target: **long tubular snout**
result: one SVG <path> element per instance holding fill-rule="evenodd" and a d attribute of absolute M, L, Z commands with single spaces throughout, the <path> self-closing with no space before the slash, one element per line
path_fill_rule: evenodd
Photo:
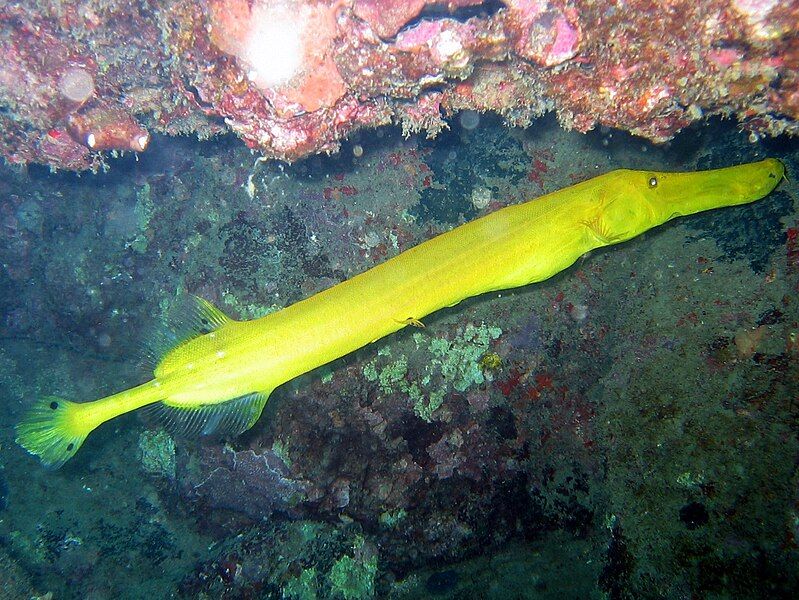
<path fill-rule="evenodd" d="M 785 166 L 777 159 L 770 158 L 762 161 L 714 170 L 684 173 L 651 173 L 649 181 L 654 184 L 649 195 L 654 210 L 659 213 L 662 222 L 678 216 L 687 215 L 721 207 L 739 205 L 752 202 L 765 196 L 775 188 L 784 176 Z"/>

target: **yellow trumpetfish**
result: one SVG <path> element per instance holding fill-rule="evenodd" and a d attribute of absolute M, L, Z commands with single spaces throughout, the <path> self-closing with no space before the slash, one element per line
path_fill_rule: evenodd
<path fill-rule="evenodd" d="M 272 390 L 283 383 L 418 321 L 431 313 L 475 295 L 546 280 L 571 265 L 576 259 L 592 249 L 622 242 L 678 216 L 755 201 L 767 195 L 784 176 L 784 164 L 773 158 L 754 163 L 703 172 L 681 173 L 623 170 L 614 171 L 519 205 L 510 206 L 444 233 L 333 287 L 263 318 L 242 322 L 232 320 L 206 302 L 198 300 L 188 322 L 192 334 L 164 353 L 149 382 L 93 402 L 77 403 L 54 397 L 41 398 L 17 427 L 17 442 L 48 466 L 57 467 L 72 457 L 90 432 L 105 421 L 150 404 L 157 408 L 168 423 L 188 433 L 240 433 L 255 424 Z"/>

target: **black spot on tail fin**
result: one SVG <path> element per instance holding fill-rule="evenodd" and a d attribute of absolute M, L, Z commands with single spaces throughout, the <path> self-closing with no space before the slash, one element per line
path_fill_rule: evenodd
<path fill-rule="evenodd" d="M 55 396 L 47 396 L 36 401 L 22 420 L 16 427 L 16 442 L 30 453 L 39 457 L 43 465 L 49 468 L 56 469 L 73 457 L 93 428 L 80 415 L 80 405 Z"/>
<path fill-rule="evenodd" d="M 251 428 L 260 416 L 269 396 L 269 392 L 257 392 L 222 402 L 191 407 L 170 405 L 164 402 L 160 402 L 145 408 L 146 413 L 169 431 L 178 436 L 191 436 L 220 434 L 237 435 Z"/>
<path fill-rule="evenodd" d="M 151 371 L 155 369 L 165 355 L 169 352 L 187 341 L 216 330 L 234 321 L 220 310 L 204 299 L 195 296 L 191 296 L 181 302 L 171 311 L 168 319 L 153 331 L 145 343 L 144 362 Z"/>

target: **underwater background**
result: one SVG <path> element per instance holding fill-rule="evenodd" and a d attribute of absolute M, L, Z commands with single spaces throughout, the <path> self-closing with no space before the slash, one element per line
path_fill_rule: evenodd
<path fill-rule="evenodd" d="M 154 137 L 146 154 L 123 156 L 95 176 L 0 166 L 0 394 L 0 566 L 0 597 L 5 598 L 610 598 L 790 598 L 799 593 L 799 188 L 799 141 L 783 138 L 753 141 L 732 121 L 712 120 L 658 146 L 613 129 L 567 133 L 549 116 L 524 129 L 507 128 L 498 118 L 464 111 L 452 121 L 434 141 L 386 128 L 353 136 L 337 155 L 307 158 L 292 165 L 261 161 L 230 135 L 210 141 Z M 409 328 L 278 388 L 256 426 L 236 439 L 181 439 L 130 413 L 100 427 L 63 469 L 48 472 L 14 443 L 14 426 L 35 399 L 50 393 L 85 402 L 139 384 L 151 376 L 140 360 L 150 332 L 190 293 L 208 300 L 236 319 L 255 318 L 321 291 L 462 222 L 617 168 L 699 171 L 768 157 L 784 161 L 788 179 L 763 201 L 679 219 L 622 245 L 594 252 L 547 282 L 475 298 L 425 318 L 425 329 Z"/>

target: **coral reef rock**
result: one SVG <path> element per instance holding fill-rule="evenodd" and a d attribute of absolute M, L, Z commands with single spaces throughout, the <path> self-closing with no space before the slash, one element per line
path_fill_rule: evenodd
<path fill-rule="evenodd" d="M 421 131 L 433 136 L 446 126 L 446 118 L 461 110 L 499 112 L 509 124 L 525 126 L 545 111 L 554 110 L 563 126 L 585 132 L 598 125 L 620 128 L 657 142 L 669 140 L 678 130 L 709 115 L 735 116 L 754 138 L 799 132 L 799 2 L 767 0 L 695 0 L 607 2 L 584 0 L 507 0 L 500 2 L 417 0 L 189 0 L 86 3 L 66 0 L 50 5 L 7 3 L 0 6 L 0 49 L 5 60 L 0 71 L 0 152 L 11 164 L 39 163 L 70 170 L 97 169 L 105 164 L 104 151 L 145 151 L 152 131 L 172 135 L 192 133 L 205 138 L 230 130 L 263 156 L 290 161 L 318 152 L 334 152 L 353 131 L 399 122 L 406 134 Z"/>

